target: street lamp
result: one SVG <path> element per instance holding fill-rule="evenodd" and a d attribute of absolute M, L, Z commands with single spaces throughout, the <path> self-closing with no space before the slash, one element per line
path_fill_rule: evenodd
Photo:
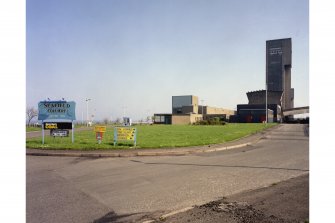
<path fill-rule="evenodd" d="M 268 83 L 265 83 L 265 123 L 267 126 L 268 122 Z"/>
<path fill-rule="evenodd" d="M 202 105 L 202 119 L 204 120 L 203 114 L 204 116 L 203 112 L 204 102 L 203 98 L 201 101 Z"/>
<path fill-rule="evenodd" d="M 86 101 L 86 114 L 87 124 L 87 128 L 88 126 L 88 119 L 89 121 L 88 112 L 88 103 L 91 99 L 88 98 L 84 101 Z"/>
<path fill-rule="evenodd" d="M 266 98 L 265 96 L 266 100 L 266 103 L 265 101 L 266 105 L 266 125 L 268 122 L 268 84 L 274 84 L 272 83 L 274 82 L 270 82 L 268 83 L 266 80 Z"/>
<path fill-rule="evenodd" d="M 127 107 L 126 106 L 122 106 L 123 112 L 123 117 L 125 117 Z"/>

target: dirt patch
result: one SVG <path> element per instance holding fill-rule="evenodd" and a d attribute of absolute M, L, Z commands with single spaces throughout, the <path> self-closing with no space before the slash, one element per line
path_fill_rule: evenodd
<path fill-rule="evenodd" d="M 291 222 L 293 223 L 308 222 L 309 216 L 309 174 L 278 183 L 275 183 L 268 187 L 241 193 L 196 207 L 188 211 L 174 215 L 164 219 L 157 220 L 154 222 L 178 222 L 183 223 L 189 222 L 234 223 L 251 223 L 255 222 L 264 223 L 282 223 Z"/>

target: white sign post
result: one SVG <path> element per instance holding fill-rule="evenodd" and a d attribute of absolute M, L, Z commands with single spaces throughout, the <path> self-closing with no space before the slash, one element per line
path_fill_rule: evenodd
<path fill-rule="evenodd" d="M 67 129 L 72 129 L 72 143 L 74 143 L 74 130 L 75 110 L 75 102 L 73 101 L 41 101 L 38 105 L 38 120 L 42 120 L 42 144 L 44 144 L 45 134 L 45 129 L 58 129 L 62 130 Z M 56 134 L 53 136 L 61 136 L 62 138 L 63 134 L 61 132 L 60 134 Z M 47 122 L 53 122 L 48 125 L 47 126 Z M 56 122 L 53 121 L 56 120 Z M 68 125 L 70 124 L 71 126 Z"/>

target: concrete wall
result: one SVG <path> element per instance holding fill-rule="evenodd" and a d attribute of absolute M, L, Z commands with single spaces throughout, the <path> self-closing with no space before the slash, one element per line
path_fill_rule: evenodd
<path fill-rule="evenodd" d="M 198 110 L 198 114 L 202 114 L 202 113 L 206 115 L 207 115 L 224 114 L 228 116 L 236 114 L 235 113 L 235 111 L 233 110 L 221 108 L 206 106 L 199 106 Z"/>
<path fill-rule="evenodd" d="M 284 86 L 283 101 L 283 105 L 282 103 L 283 108 L 288 109 L 293 108 L 294 92 L 293 88 L 291 88 L 291 65 L 285 65 L 284 70 L 283 79 L 284 77 Z"/>
<path fill-rule="evenodd" d="M 249 101 L 248 104 L 265 104 L 266 102 L 266 91 L 264 90 L 258 90 L 260 91 L 247 92 L 247 96 Z M 281 91 L 268 91 L 268 104 L 277 104 L 281 105 L 282 96 L 283 92 Z"/>
<path fill-rule="evenodd" d="M 198 98 L 198 96 L 192 96 L 192 105 L 197 106 L 199 105 Z"/>
<path fill-rule="evenodd" d="M 178 124 L 192 124 L 198 121 L 202 120 L 202 115 L 196 114 L 191 114 L 187 115 L 172 115 L 172 123 L 173 125 Z"/>
<path fill-rule="evenodd" d="M 290 101 L 290 108 L 294 108 L 294 88 L 291 88 L 290 91 L 290 98 L 291 96 Z"/>

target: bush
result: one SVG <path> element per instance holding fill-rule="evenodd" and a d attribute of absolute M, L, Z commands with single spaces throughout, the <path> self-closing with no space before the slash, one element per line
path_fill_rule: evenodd
<path fill-rule="evenodd" d="M 213 117 L 215 118 L 211 118 L 207 120 L 201 120 L 195 123 L 195 125 L 225 125 L 226 123 L 225 121 L 221 121 L 219 117 Z"/>

